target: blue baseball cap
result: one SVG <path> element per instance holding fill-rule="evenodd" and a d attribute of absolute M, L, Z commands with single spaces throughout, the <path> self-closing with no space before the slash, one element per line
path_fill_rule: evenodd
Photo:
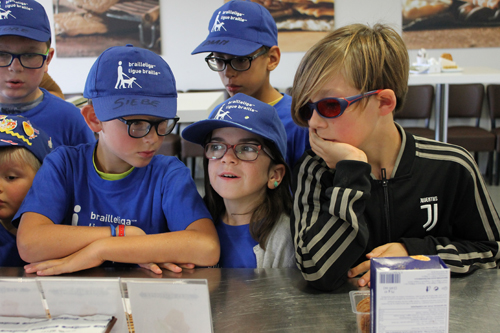
<path fill-rule="evenodd" d="M 127 45 L 108 48 L 99 56 L 91 68 L 87 78 L 84 90 L 84 97 L 91 99 L 98 119 L 102 121 L 107 121 L 121 117 L 136 115 L 147 115 L 162 118 L 175 118 L 177 111 L 177 93 L 175 79 L 170 67 L 163 58 L 150 50 Z"/>
<path fill-rule="evenodd" d="M 52 149 L 52 142 L 50 137 L 43 131 L 35 125 L 31 123 L 28 119 L 22 116 L 8 115 L 0 115 L 0 147 L 8 146 L 19 147 L 23 147 L 29 150 L 41 163 L 45 157 Z"/>
<path fill-rule="evenodd" d="M 43 42 L 47 42 L 51 37 L 50 23 L 44 7 L 38 2 L 34 0 L 24 0 L 20 1 L 1 1 L 0 10 L 0 36 L 7 35 L 13 35 L 20 36 Z"/>
<path fill-rule="evenodd" d="M 208 119 L 199 121 L 186 127 L 181 134 L 184 139 L 203 146 L 208 135 L 214 130 L 219 128 L 232 127 L 239 128 L 258 135 L 273 142 L 280 152 L 283 158 L 286 158 L 287 142 L 287 137 L 285 129 L 274 107 L 242 93 L 238 93 L 217 106 L 211 113 Z"/>
<path fill-rule="evenodd" d="M 209 34 L 205 41 L 200 44 L 191 54 L 195 54 L 205 52 L 216 52 L 238 56 L 247 56 L 263 46 L 271 47 L 279 44 L 277 40 L 278 31 L 274 19 L 268 10 L 260 4 L 249 1 L 229 1 L 215 11 L 208 26 Z"/>

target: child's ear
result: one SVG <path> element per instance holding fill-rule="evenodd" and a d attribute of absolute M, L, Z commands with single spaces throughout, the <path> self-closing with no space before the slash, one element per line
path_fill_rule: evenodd
<path fill-rule="evenodd" d="M 95 113 L 94 109 L 92 105 L 86 105 L 81 109 L 81 113 L 90 129 L 94 132 L 97 133 L 101 131 L 102 129 L 102 124 L 100 120 L 97 117 Z"/>
<path fill-rule="evenodd" d="M 270 189 L 274 189 L 280 185 L 281 183 L 285 174 L 286 170 L 285 166 L 282 164 L 278 164 L 271 167 L 269 172 L 268 187 Z"/>
<path fill-rule="evenodd" d="M 48 66 L 50 63 L 54 55 L 54 48 L 50 48 L 46 60 L 44 64 L 45 67 L 45 71 L 47 74 L 48 70 Z"/>
<path fill-rule="evenodd" d="M 397 102 L 395 94 L 393 90 L 389 89 L 385 89 L 378 93 L 377 98 L 379 108 L 380 112 L 381 115 L 384 116 L 393 112 L 396 107 Z"/>
<path fill-rule="evenodd" d="M 279 64 L 281 55 L 280 50 L 278 46 L 273 46 L 269 49 L 268 54 L 269 61 L 267 67 L 268 71 L 273 71 L 278 65 Z"/>

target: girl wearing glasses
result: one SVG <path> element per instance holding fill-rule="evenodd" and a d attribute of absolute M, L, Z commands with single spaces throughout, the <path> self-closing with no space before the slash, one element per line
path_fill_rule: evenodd
<path fill-rule="evenodd" d="M 295 169 L 294 207 L 291 222 L 297 262 L 305 278 L 312 286 L 325 290 L 335 289 L 349 278 L 359 276 L 358 284 L 365 287 L 369 282 L 370 258 L 416 255 L 439 255 L 454 273 L 469 273 L 478 268 L 495 268 L 499 252 L 500 233 L 497 213 L 489 197 L 481 174 L 472 156 L 463 148 L 411 135 L 393 121 L 393 113 L 402 108 L 408 88 L 409 63 L 407 48 L 397 32 L 383 25 L 376 25 L 372 28 L 357 24 L 333 31 L 309 50 L 304 57 L 295 75 L 292 97 L 292 116 L 296 123 L 309 128 L 309 137 L 312 150 L 305 153 Z"/>
<path fill-rule="evenodd" d="M 261 268 L 291 267 L 295 265 L 289 222 L 289 213 L 291 209 L 290 174 L 284 159 L 286 155 L 286 135 L 285 130 L 274 108 L 252 97 L 239 93 L 215 108 L 207 120 L 200 121 L 187 127 L 182 134 L 186 140 L 203 145 L 205 149 L 205 202 L 215 222 L 221 245 L 220 267 Z"/>

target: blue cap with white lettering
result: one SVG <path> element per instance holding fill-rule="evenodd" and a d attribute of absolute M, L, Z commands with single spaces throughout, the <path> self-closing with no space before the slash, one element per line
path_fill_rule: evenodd
<path fill-rule="evenodd" d="M 229 1 L 215 11 L 209 23 L 209 34 L 206 39 L 191 53 L 194 54 L 205 52 L 217 52 L 237 56 L 247 56 L 263 46 L 271 47 L 278 44 L 277 36 L 278 32 L 274 19 L 268 10 L 263 6 L 257 3 L 249 1 Z"/>
<path fill-rule="evenodd" d="M 286 158 L 287 148 L 287 135 L 283 124 L 279 117 L 275 108 L 270 105 L 252 97 L 242 93 L 238 93 L 221 104 L 215 107 L 207 119 L 196 122 L 188 126 L 183 130 L 182 135 L 184 139 L 204 146 L 208 135 L 215 129 L 229 127 L 239 128 L 258 135 L 272 142 L 279 150 L 283 158 Z"/>
<path fill-rule="evenodd" d="M 20 36 L 42 42 L 47 42 L 51 37 L 50 23 L 44 7 L 38 2 L 34 0 L 24 0 L 20 1 L 0 1 L 0 36 L 11 35 Z"/>
<path fill-rule="evenodd" d="M 177 93 L 175 79 L 169 66 L 162 57 L 151 51 L 129 45 L 108 48 L 97 58 L 88 75 L 84 90 L 84 97 L 91 99 L 97 118 L 102 121 L 107 121 L 121 117 L 137 115 L 145 115 L 163 118 L 175 118 L 177 111 Z"/>

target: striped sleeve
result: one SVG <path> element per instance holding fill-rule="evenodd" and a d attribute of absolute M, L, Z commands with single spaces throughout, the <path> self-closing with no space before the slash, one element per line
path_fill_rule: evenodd
<path fill-rule="evenodd" d="M 437 254 L 448 266 L 452 273 L 461 274 L 470 273 L 479 268 L 497 268 L 500 257 L 500 219 L 487 190 L 485 183 L 478 167 L 472 156 L 463 147 L 429 141 L 421 140 L 416 140 L 417 157 L 430 160 L 451 162 L 456 165 L 456 171 L 452 173 L 457 177 L 456 181 L 460 184 L 460 193 L 454 193 L 450 196 L 457 201 L 449 201 L 453 214 L 446 217 L 452 234 L 445 237 L 436 237 L 428 236 L 423 239 L 408 238 L 400 240 L 405 244 L 410 255 L 417 254 Z"/>
<path fill-rule="evenodd" d="M 368 239 L 368 230 L 363 216 L 366 200 L 369 196 L 370 186 L 369 174 L 371 169 L 369 164 L 356 161 L 342 161 L 338 163 L 335 171 L 328 168 L 324 162 L 317 156 L 305 155 L 295 169 L 293 213 L 291 219 L 291 225 L 296 255 L 296 262 L 304 277 L 312 286 L 324 290 L 333 290 L 347 280 L 347 272 L 364 252 Z"/>

